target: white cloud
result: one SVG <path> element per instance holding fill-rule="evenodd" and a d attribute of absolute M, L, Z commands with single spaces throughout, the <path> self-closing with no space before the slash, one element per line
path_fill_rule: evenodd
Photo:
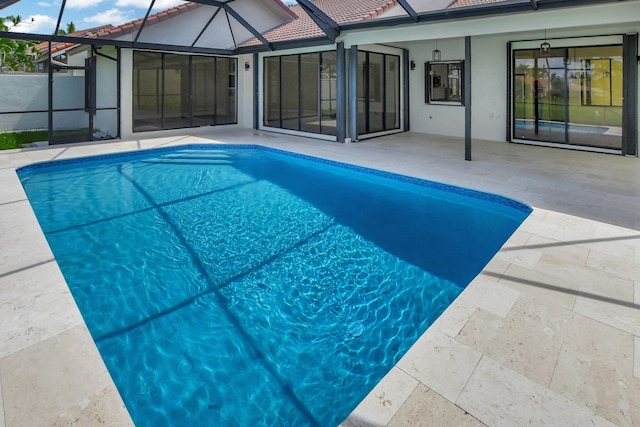
<path fill-rule="evenodd" d="M 36 14 L 38 15 L 33 15 L 23 18 L 22 22 L 16 26 L 11 28 L 10 31 L 16 32 L 33 33 L 50 33 L 54 31 L 57 20 L 58 19 L 45 15 Z"/>
<path fill-rule="evenodd" d="M 92 16 L 83 18 L 83 22 L 92 23 L 96 23 L 102 25 L 108 24 L 117 25 L 130 21 L 131 19 L 126 13 L 116 8 L 110 9 Z"/>
<path fill-rule="evenodd" d="M 52 7 L 52 4 L 51 3 L 43 2 L 37 2 L 38 6 L 43 7 Z"/>
<path fill-rule="evenodd" d="M 133 7 L 145 9 L 149 9 L 148 8 L 150 4 L 150 0 L 116 0 L 116 6 L 121 7 Z M 178 5 L 185 2 L 181 0 L 156 0 L 153 10 L 162 10 L 170 8 Z"/>
<path fill-rule="evenodd" d="M 66 5 L 65 3 L 65 8 L 78 9 L 83 9 L 97 6 L 99 4 L 103 1 L 101 0 L 67 0 Z"/>

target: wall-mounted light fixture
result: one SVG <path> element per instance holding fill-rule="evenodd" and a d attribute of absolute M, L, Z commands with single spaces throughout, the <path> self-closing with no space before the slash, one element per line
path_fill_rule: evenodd
<path fill-rule="evenodd" d="M 435 40 L 435 45 L 436 49 L 432 51 L 432 60 L 435 61 L 440 61 L 441 59 L 441 52 L 437 47 L 437 40 Z"/>
<path fill-rule="evenodd" d="M 411 60 L 410 63 L 410 70 L 414 70 L 416 66 L 416 64 L 414 60 Z"/>
<path fill-rule="evenodd" d="M 247 69 L 247 72 L 250 68 L 250 66 L 249 62 L 245 62 L 244 67 L 246 71 Z"/>
<path fill-rule="evenodd" d="M 544 39 L 545 39 L 543 43 L 541 43 L 540 48 L 540 56 L 543 57 L 549 57 L 551 54 L 550 49 L 551 51 L 551 47 L 550 43 L 548 43 L 546 39 L 547 37 L 546 32 L 546 28 L 545 30 L 545 34 Z"/>

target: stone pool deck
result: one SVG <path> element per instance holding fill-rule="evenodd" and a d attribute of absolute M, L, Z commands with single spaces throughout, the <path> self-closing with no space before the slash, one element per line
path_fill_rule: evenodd
<path fill-rule="evenodd" d="M 640 159 L 474 140 L 474 162 L 464 162 L 461 139 L 406 133 L 347 145 L 240 129 L 204 129 L 168 137 L 90 144 L 81 144 L 0 152 L 0 426 L 108 425 L 121 426 L 133 424 L 90 336 L 36 220 L 14 169 L 34 162 L 189 143 L 246 143 L 259 144 L 496 193 L 526 202 L 535 209 L 482 272 L 344 422 L 342 426 L 471 425 L 508 426 L 531 425 L 640 425 Z"/>

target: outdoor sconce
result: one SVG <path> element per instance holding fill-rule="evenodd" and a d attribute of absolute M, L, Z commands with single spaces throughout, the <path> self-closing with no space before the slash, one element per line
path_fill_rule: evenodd
<path fill-rule="evenodd" d="M 244 69 L 248 71 L 250 68 L 250 64 L 247 62 L 245 62 L 244 67 Z"/>
<path fill-rule="evenodd" d="M 545 28 L 544 41 L 540 46 L 540 56 L 543 57 L 549 57 L 551 54 L 551 47 L 550 43 L 547 42 L 547 37 L 546 30 Z"/>
<path fill-rule="evenodd" d="M 549 57 L 551 54 L 550 50 L 551 50 L 551 44 L 545 41 L 540 46 L 540 56 L 543 57 Z"/>
<path fill-rule="evenodd" d="M 412 60 L 410 62 L 410 70 L 414 70 L 416 66 L 415 62 L 416 61 Z"/>
<path fill-rule="evenodd" d="M 435 50 L 432 51 L 432 60 L 435 61 L 440 61 L 441 59 L 441 52 L 437 47 L 437 40 L 435 40 Z"/>

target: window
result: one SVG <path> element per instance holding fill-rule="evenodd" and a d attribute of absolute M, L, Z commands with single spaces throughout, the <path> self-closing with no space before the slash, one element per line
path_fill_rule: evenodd
<path fill-rule="evenodd" d="M 426 87 L 425 100 L 426 103 L 447 103 L 463 105 L 463 89 L 464 61 L 450 61 L 448 62 L 429 62 L 425 64 L 425 89 Z"/>

